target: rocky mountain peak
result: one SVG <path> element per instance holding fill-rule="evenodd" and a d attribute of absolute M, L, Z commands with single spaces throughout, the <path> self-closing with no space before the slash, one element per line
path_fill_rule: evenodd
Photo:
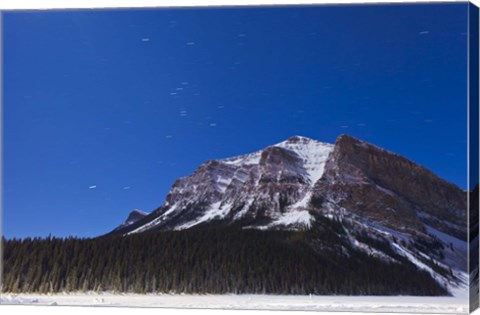
<path fill-rule="evenodd" d="M 338 136 L 332 156 L 325 166 L 324 177 L 316 184 L 314 196 L 319 200 L 326 200 L 363 216 L 367 216 L 377 221 L 396 229 L 407 229 L 423 231 L 426 224 L 446 233 L 454 235 L 461 239 L 466 239 L 466 193 L 456 186 L 438 177 L 431 171 L 399 155 L 376 146 L 347 135 Z"/>
<path fill-rule="evenodd" d="M 114 230 L 118 230 L 123 229 L 139 221 L 147 216 L 148 216 L 149 213 L 143 211 L 138 209 L 133 209 L 129 214 L 126 220 L 118 227 Z"/>
<path fill-rule="evenodd" d="M 138 221 L 148 215 L 148 213 L 138 209 L 133 209 L 129 214 L 126 221 L 124 223 L 125 225 L 129 225 L 134 223 Z"/>
<path fill-rule="evenodd" d="M 253 226 L 277 226 L 276 222 L 283 222 L 286 215 L 302 211 L 303 219 L 311 213 L 322 213 L 332 211 L 348 211 L 397 230 L 408 232 L 416 231 L 425 232 L 425 224 L 460 238 L 465 239 L 466 195 L 458 187 L 439 178 L 429 170 L 401 156 L 343 133 L 336 140 L 334 145 L 297 135 L 256 152 L 220 160 L 210 160 L 199 166 L 192 175 L 177 180 L 168 194 L 165 203 L 149 216 L 151 223 L 143 227 L 133 222 L 125 232 L 139 232 L 149 229 L 182 229 L 217 221 L 227 223 L 244 221 Z"/>
<path fill-rule="evenodd" d="M 312 139 L 307 137 L 296 135 L 288 138 L 285 142 L 290 143 L 305 143 L 313 141 L 316 141 Z"/>

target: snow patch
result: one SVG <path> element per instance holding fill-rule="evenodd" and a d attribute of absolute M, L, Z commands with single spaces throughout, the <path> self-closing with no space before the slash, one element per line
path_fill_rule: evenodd
<path fill-rule="evenodd" d="M 241 210 L 234 216 L 234 220 L 236 220 L 240 219 L 246 214 L 253 203 L 254 199 L 252 198 L 250 198 L 245 204 Z"/>
<path fill-rule="evenodd" d="M 176 210 L 177 206 L 177 204 L 175 204 L 169 209 L 161 215 L 153 220 L 141 226 L 136 229 L 129 232 L 126 234 L 128 235 L 145 231 L 157 225 L 163 221 L 164 220 L 165 220 L 168 215 Z"/>
<path fill-rule="evenodd" d="M 261 157 L 261 151 L 259 151 L 253 153 L 225 159 L 219 160 L 222 162 L 229 165 L 239 166 L 246 165 L 258 165 L 260 161 Z"/>
<path fill-rule="evenodd" d="M 199 218 L 181 225 L 175 228 L 174 230 L 181 230 L 190 228 L 203 222 L 207 222 L 212 220 L 213 219 L 221 219 L 225 217 L 231 209 L 231 206 L 227 205 L 222 205 L 222 204 L 221 200 L 211 205 L 209 209 Z"/>
<path fill-rule="evenodd" d="M 292 225 L 302 225 L 306 227 L 310 228 L 311 224 L 311 223 L 314 219 L 313 218 L 310 214 L 309 212 L 304 210 L 305 211 L 293 211 L 285 213 L 278 219 L 272 224 L 277 225 L 283 225 L 287 226 Z"/>
<path fill-rule="evenodd" d="M 315 140 L 298 136 L 274 145 L 274 147 L 280 147 L 294 152 L 303 160 L 305 168 L 308 174 L 308 178 L 311 185 L 312 186 L 320 179 L 323 174 L 325 165 L 329 155 L 334 150 L 334 145 L 317 141 Z M 291 140 L 295 138 L 295 142 Z"/>
<path fill-rule="evenodd" d="M 433 235 L 440 240 L 445 243 L 445 248 L 443 252 L 445 256 L 444 262 L 448 265 L 460 270 L 466 271 L 468 263 L 467 261 L 468 257 L 468 247 L 467 242 L 463 241 L 452 236 L 442 232 L 428 225 L 424 224 L 424 226 L 429 234 Z"/>
<path fill-rule="evenodd" d="M 249 226 L 244 228 L 252 228 L 256 229 L 265 230 L 281 226 L 298 228 L 299 226 L 301 227 L 310 228 L 312 223 L 314 219 L 310 213 L 305 210 L 300 211 L 292 211 L 281 214 L 277 219 L 267 225 L 261 226 Z"/>
<path fill-rule="evenodd" d="M 310 201 L 313 192 L 310 190 L 308 190 L 302 198 L 301 198 L 296 202 L 288 207 L 288 209 L 304 209 L 308 207 L 308 202 Z"/>

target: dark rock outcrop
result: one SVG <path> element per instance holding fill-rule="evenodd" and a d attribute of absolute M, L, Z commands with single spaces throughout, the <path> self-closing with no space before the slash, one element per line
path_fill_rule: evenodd
<path fill-rule="evenodd" d="M 360 216 L 370 218 L 393 229 L 412 233 L 416 231 L 425 232 L 423 223 L 463 240 L 466 240 L 467 211 L 467 194 L 458 187 L 440 178 L 427 169 L 401 156 L 346 135 L 342 135 L 336 141 L 335 148 L 326 164 L 324 173 L 321 179 L 316 183 L 313 198 L 329 202 L 353 212 Z"/>

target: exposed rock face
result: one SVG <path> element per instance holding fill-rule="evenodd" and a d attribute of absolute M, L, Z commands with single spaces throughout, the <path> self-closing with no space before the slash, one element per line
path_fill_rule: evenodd
<path fill-rule="evenodd" d="M 117 230 L 119 230 L 131 225 L 147 216 L 149 214 L 147 213 L 137 209 L 135 209 L 131 212 L 130 212 L 125 222 L 116 229 Z"/>
<path fill-rule="evenodd" d="M 323 143 L 306 138 L 295 136 L 283 142 L 254 153 L 217 161 L 208 161 L 198 167 L 192 175 L 176 180 L 167 196 L 164 204 L 145 219 L 115 232 L 128 233 L 142 232 L 147 230 L 184 229 L 213 222 L 224 224 L 241 224 L 246 226 L 261 227 L 274 226 L 298 227 L 303 224 L 309 226 L 310 214 L 303 208 L 289 207 L 309 195 L 310 190 L 323 173 L 323 167 L 330 153 L 333 149 L 333 145 Z"/>
<path fill-rule="evenodd" d="M 115 233 L 134 233 L 152 230 L 184 229 L 209 224 L 233 224 L 261 228 L 293 228 L 308 227 L 313 219 L 312 213 L 350 213 L 375 222 L 397 231 L 411 234 L 426 233 L 425 224 L 462 240 L 466 240 L 467 208 L 467 194 L 456 186 L 438 177 L 427 169 L 396 154 L 343 134 L 337 140 L 334 146 L 303 137 L 294 136 L 285 141 L 250 154 L 216 161 L 208 161 L 198 167 L 192 175 L 176 180 L 162 206 L 147 216 L 116 229 Z"/>
<path fill-rule="evenodd" d="M 467 194 L 456 186 L 438 177 L 429 170 L 398 155 L 343 134 L 337 139 L 334 151 L 327 162 L 323 176 L 315 185 L 314 200 L 322 200 L 322 207 L 330 203 L 344 208 L 361 216 L 370 218 L 393 229 L 410 232 L 418 231 L 425 232 L 423 223 L 466 241 L 466 228 L 467 222 L 466 211 L 467 207 L 466 200 Z"/>

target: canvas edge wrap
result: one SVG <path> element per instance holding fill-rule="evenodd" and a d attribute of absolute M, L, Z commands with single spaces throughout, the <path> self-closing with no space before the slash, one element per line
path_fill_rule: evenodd
<path fill-rule="evenodd" d="M 470 303 L 470 313 L 479 308 L 479 255 L 478 238 L 479 234 L 478 227 L 479 209 L 478 207 L 480 198 L 478 192 L 475 188 L 479 186 L 479 167 L 480 163 L 479 156 L 479 50 L 479 8 L 472 3 L 469 3 L 468 10 L 468 57 L 469 59 L 467 72 L 468 80 L 468 132 L 468 179 L 468 189 L 469 233 L 469 247 Z M 0 62 L 0 157 L 3 157 L 3 132 L 3 117 L 2 113 L 3 105 L 3 96 L 2 92 L 3 82 L 3 71 Z M 2 259 L 0 259 L 0 295 L 2 291 L 3 270 Z M 3 172 L 3 160 L 0 159 L 0 189 L 2 186 Z M 4 61 L 1 53 L 3 49 L 2 35 L 0 38 L 0 61 Z M 0 34 L 2 33 L 3 23 L 2 18 L 3 12 L 0 10 Z M 3 196 L 0 192 L 0 214 L 2 214 Z M 3 223 L 0 215 L 0 235 L 2 233 Z M 2 243 L 0 240 L 0 258 L 3 257 L 2 252 Z"/>
<path fill-rule="evenodd" d="M 3 246 L 4 242 L 3 225 L 3 215 L 4 211 L 3 206 L 3 164 L 3 128 L 4 124 L 3 119 L 3 90 L 4 86 L 3 81 L 3 23 L 3 17 L 4 11 L 0 9 L 0 238 L 1 236 L 0 243 L 0 296 L 3 291 Z"/>
<path fill-rule="evenodd" d="M 478 276 L 479 268 L 479 242 L 478 244 L 479 226 L 478 222 L 479 216 L 479 195 L 478 191 L 479 175 L 479 74 L 479 8 L 470 2 L 468 12 L 468 93 L 468 110 L 469 114 L 468 129 L 469 136 L 468 139 L 469 152 L 468 156 L 469 162 L 468 174 L 469 180 L 468 184 L 469 198 L 468 202 L 469 212 L 469 263 L 470 285 L 470 313 L 479 308 L 479 280 Z"/>

